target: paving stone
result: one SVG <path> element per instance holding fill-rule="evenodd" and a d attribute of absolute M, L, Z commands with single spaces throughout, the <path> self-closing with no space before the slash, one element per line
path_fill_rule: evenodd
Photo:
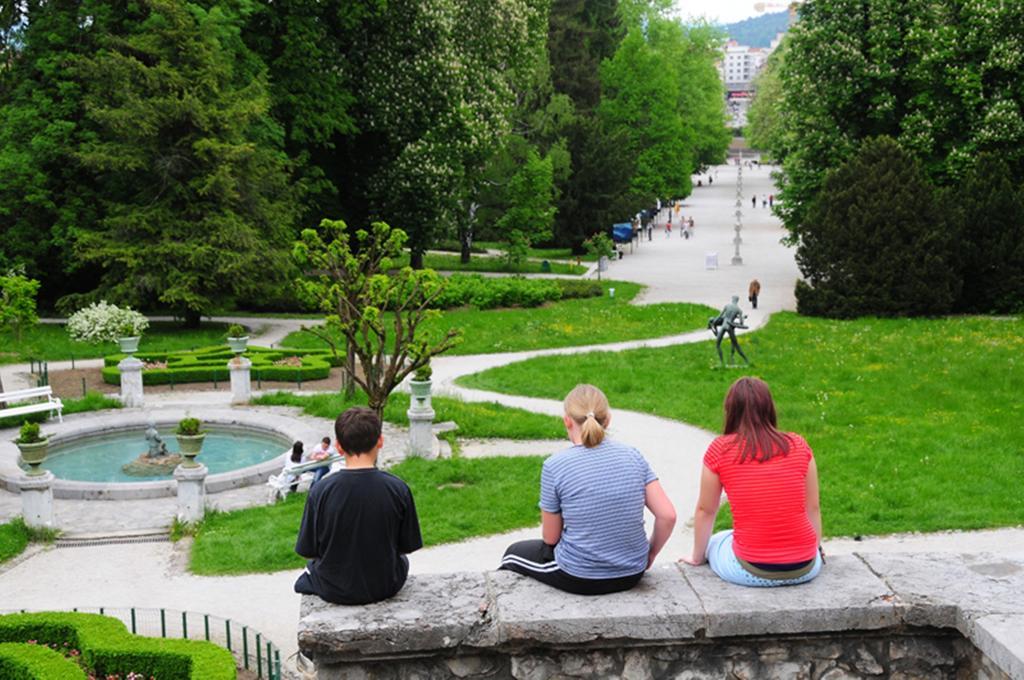
<path fill-rule="evenodd" d="M 855 556 L 836 556 L 830 558 L 819 576 L 810 582 L 802 585 L 771 588 L 752 588 L 725 583 L 705 565 L 698 567 L 682 567 L 684 574 L 699 597 L 707 615 L 707 637 L 722 637 L 748 635 L 879 629 L 899 624 L 889 588 Z"/>
<path fill-rule="evenodd" d="M 659 641 L 693 637 L 703 626 L 703 616 L 699 602 L 692 590 L 675 568 L 666 568 L 649 571 L 638 585 L 629 591 L 596 597 L 581 596 L 562 593 L 536 581 L 510 572 L 494 572 L 487 575 L 494 604 L 500 644 L 542 643 L 569 644 L 604 639 L 628 638 L 640 641 Z"/>
<path fill-rule="evenodd" d="M 492 643 L 487 600 L 487 586 L 483 573 L 457 573 L 424 577 L 410 577 L 403 589 L 395 597 L 382 602 L 361 606 L 332 605 L 314 596 L 303 596 L 297 637 L 300 651 L 320 664 L 343 660 L 357 660 L 365 655 L 372 655 L 377 659 L 393 654 L 407 654 L 429 650 L 434 651 L 459 646 Z"/>
<path fill-rule="evenodd" d="M 897 604 L 902 617 L 910 624 L 957 628 L 964 634 L 969 634 L 971 620 L 990 613 L 1024 614 L 1024 563 L 989 554 L 956 555 L 952 554 L 861 554 L 861 558 L 877 573 L 882 574 L 885 581 L 897 596 Z"/>

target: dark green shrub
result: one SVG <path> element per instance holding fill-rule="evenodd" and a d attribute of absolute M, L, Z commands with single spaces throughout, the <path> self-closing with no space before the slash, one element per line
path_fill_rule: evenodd
<path fill-rule="evenodd" d="M 211 643 L 203 641 L 147 638 L 130 634 L 120 620 L 100 615 L 64 612 L 0 615 L 0 642 L 22 642 L 35 639 L 40 644 L 68 645 L 80 651 L 83 662 L 101 676 L 134 672 L 167 680 L 234 680 L 237 674 L 234 659 L 230 652 Z M 39 676 L 49 680 L 50 676 Z"/>
<path fill-rule="evenodd" d="M 555 282 L 561 290 L 561 299 L 569 299 L 595 297 L 603 296 L 604 290 L 602 284 L 598 281 L 586 279 L 556 279 Z"/>
<path fill-rule="evenodd" d="M 21 425 L 16 443 L 27 444 L 39 443 L 47 439 L 41 434 L 40 425 L 36 422 L 26 421 Z"/>
<path fill-rule="evenodd" d="M 244 327 L 239 324 L 231 324 L 228 328 L 226 333 L 226 337 L 233 338 L 237 338 L 246 337 L 248 334 Z"/>
<path fill-rule="evenodd" d="M 86 680 L 87 676 L 75 661 L 67 658 L 62 654 L 43 645 L 22 643 L 1 643 L 0 648 L 0 678 L 7 680 Z"/>
<path fill-rule="evenodd" d="M 197 418 L 191 417 L 187 417 L 180 420 L 177 426 L 176 434 L 184 436 L 198 436 L 201 432 L 201 421 Z"/>
<path fill-rule="evenodd" d="M 502 307 L 533 307 L 551 301 L 560 299 L 562 293 L 555 282 L 549 279 L 530 279 L 515 277 L 486 277 L 478 275 L 452 275 L 446 279 L 445 288 L 433 301 L 431 306 L 438 309 L 447 309 L 469 305 L 482 309 L 490 309 Z"/>
<path fill-rule="evenodd" d="M 800 314 L 844 318 L 869 315 L 888 316 L 936 315 L 948 312 L 959 292 L 960 280 L 952 264 L 952 237 L 948 212 L 940 202 L 940 195 L 926 179 L 917 161 L 890 138 L 866 139 L 855 158 L 827 176 L 823 189 L 810 208 L 805 228 L 801 233 L 795 258 L 805 279 L 797 282 L 796 295 Z"/>
<path fill-rule="evenodd" d="M 979 157 L 974 166 L 961 183 L 952 189 L 957 218 L 956 263 L 963 285 L 956 307 L 956 311 L 978 313 L 998 313 L 1015 312 L 1024 309 L 1024 195 L 1013 179 L 1011 170 L 1002 157 L 986 154 Z"/>

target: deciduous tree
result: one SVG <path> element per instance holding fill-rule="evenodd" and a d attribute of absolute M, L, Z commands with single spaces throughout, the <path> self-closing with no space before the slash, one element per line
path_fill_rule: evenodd
<path fill-rule="evenodd" d="M 368 395 L 368 406 L 381 414 L 391 392 L 411 373 L 428 364 L 431 358 L 448 350 L 457 342 L 459 330 L 450 328 L 441 338 L 427 338 L 421 324 L 440 312 L 428 308 L 445 285 L 433 270 L 392 269 L 395 258 L 401 255 L 407 240 L 405 232 L 380 222 L 351 234 L 343 221 L 323 220 L 319 230 L 305 229 L 294 248 L 294 257 L 307 275 L 298 282 L 300 294 L 327 314 L 328 333 L 337 330 L 359 363 L 359 370 L 348 367 L 350 378 Z"/>

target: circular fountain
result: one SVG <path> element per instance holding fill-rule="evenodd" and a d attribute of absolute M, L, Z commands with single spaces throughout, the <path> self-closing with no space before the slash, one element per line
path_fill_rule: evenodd
<path fill-rule="evenodd" d="M 50 454 L 42 467 L 54 473 L 53 493 L 56 498 L 93 499 L 133 499 L 174 496 L 176 488 L 172 463 L 178 452 L 173 430 L 180 419 L 189 415 L 200 417 L 208 434 L 199 460 L 211 471 L 206 481 L 207 492 L 212 493 L 263 482 L 271 475 L 279 472 L 294 441 L 315 442 L 323 435 L 311 423 L 300 418 L 264 410 L 221 408 L 184 409 L 168 407 L 159 409 L 113 411 L 66 417 L 64 423 L 46 423 L 42 429 L 51 437 Z M 17 450 L 8 437 L 0 435 L 0 486 L 16 491 L 16 481 L 24 472 Z"/>

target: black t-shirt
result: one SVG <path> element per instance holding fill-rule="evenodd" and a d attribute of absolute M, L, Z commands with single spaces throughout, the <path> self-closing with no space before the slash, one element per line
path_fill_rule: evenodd
<path fill-rule="evenodd" d="M 339 604 L 363 604 L 383 600 L 396 594 L 404 584 L 408 571 L 408 561 L 401 556 L 423 547 L 420 529 L 411 491 L 404 481 L 389 473 L 370 468 L 341 471 L 326 477 L 314 486 L 307 499 L 296 545 L 296 553 L 309 559 L 307 567 L 312 585 L 322 599 Z"/>

